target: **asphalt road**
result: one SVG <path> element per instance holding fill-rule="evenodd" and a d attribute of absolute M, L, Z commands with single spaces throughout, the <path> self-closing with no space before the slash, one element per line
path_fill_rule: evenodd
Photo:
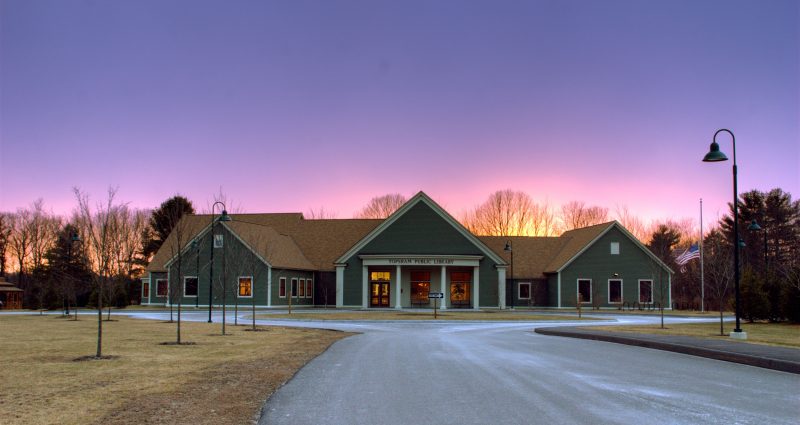
<path fill-rule="evenodd" d="M 297 323 L 301 326 L 317 326 L 364 332 L 336 343 L 330 349 L 307 365 L 266 403 L 260 424 L 539 424 L 616 424 L 800 424 L 800 379 L 798 375 L 674 353 L 609 343 L 540 335 L 530 332 L 535 325 L 515 323 Z"/>

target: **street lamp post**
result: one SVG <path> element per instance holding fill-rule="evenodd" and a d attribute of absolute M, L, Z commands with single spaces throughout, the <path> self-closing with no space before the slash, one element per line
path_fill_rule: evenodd
<path fill-rule="evenodd" d="M 733 197 L 734 233 L 733 237 L 734 259 L 735 306 L 735 312 L 736 326 L 730 337 L 738 339 L 746 339 L 746 333 L 741 330 L 740 323 L 740 289 L 739 248 L 740 244 L 738 224 L 738 185 L 735 140 L 734 134 L 729 129 L 719 129 L 714 134 L 709 152 L 703 157 L 703 162 L 719 162 L 728 160 L 727 156 L 719 150 L 719 146 L 715 139 L 720 132 L 727 132 L 731 137 L 733 148 L 733 165 L 732 169 L 733 177 Z"/>
<path fill-rule="evenodd" d="M 511 258 L 510 279 L 511 283 L 510 284 L 510 305 L 512 309 L 514 308 L 515 300 L 513 291 L 514 287 L 514 279 L 513 266 L 514 262 L 513 257 L 513 249 L 511 240 L 507 240 L 504 250 L 510 253 Z"/>
<path fill-rule="evenodd" d="M 213 275 L 214 253 L 214 249 L 216 248 L 215 237 L 215 231 L 216 220 L 214 218 L 214 213 L 215 209 L 218 204 L 222 206 L 221 216 L 218 221 L 229 221 L 232 219 L 228 215 L 226 207 L 224 203 L 220 201 L 216 201 L 212 206 L 211 238 L 210 262 L 209 265 L 209 300 L 208 323 L 212 323 L 213 295 Z M 224 241 L 222 247 L 224 250 Z M 198 279 L 198 286 L 199 284 L 199 277 Z M 199 269 L 198 274 L 199 276 Z"/>

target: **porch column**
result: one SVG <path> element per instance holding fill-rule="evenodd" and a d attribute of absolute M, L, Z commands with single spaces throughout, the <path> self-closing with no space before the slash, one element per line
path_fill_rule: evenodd
<path fill-rule="evenodd" d="M 447 308 L 446 304 L 446 300 L 449 299 L 448 291 L 445 290 L 446 286 L 446 266 L 441 266 L 440 281 L 440 286 L 442 295 L 443 293 L 443 297 L 441 300 L 441 309 L 443 310 Z"/>
<path fill-rule="evenodd" d="M 473 304 L 474 302 L 473 309 L 478 310 L 480 309 L 479 304 L 479 293 L 480 295 L 479 288 L 479 275 L 480 267 L 476 265 L 473 269 Z"/>
<path fill-rule="evenodd" d="M 267 276 L 267 304 L 266 302 L 267 307 L 271 307 L 272 282 L 272 270 L 271 266 L 267 266 L 268 271 Z"/>
<path fill-rule="evenodd" d="M 498 306 L 501 309 L 506 309 L 506 271 L 505 266 L 498 266 L 498 295 L 499 299 Z"/>
<path fill-rule="evenodd" d="M 397 264 L 396 268 L 395 281 L 396 279 L 395 298 L 395 308 L 399 310 L 402 308 L 401 303 L 402 298 L 401 297 L 401 290 L 402 286 L 401 277 L 401 266 Z"/>
<path fill-rule="evenodd" d="M 343 308 L 343 277 L 345 266 L 343 265 L 336 265 L 336 284 L 335 288 L 336 306 L 338 308 Z"/>
<path fill-rule="evenodd" d="M 368 274 L 368 266 L 364 265 L 362 268 L 362 307 L 366 309 L 368 306 L 369 295 Z"/>

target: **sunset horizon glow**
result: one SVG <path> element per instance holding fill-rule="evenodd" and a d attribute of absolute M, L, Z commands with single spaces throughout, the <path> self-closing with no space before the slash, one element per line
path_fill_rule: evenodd
<path fill-rule="evenodd" d="M 231 202 L 230 209 L 242 212 L 304 212 L 321 207 L 343 219 L 351 217 L 373 197 L 396 192 L 409 197 L 422 190 L 457 218 L 498 190 L 519 190 L 556 208 L 572 200 L 608 208 L 611 219 L 620 206 L 647 222 L 688 218 L 699 221 L 699 199 L 704 199 L 704 223 L 709 227 L 725 214 L 732 199 L 732 162 L 701 163 L 716 130 L 728 127 L 736 136 L 739 191 L 780 189 L 800 197 L 800 7 L 796 1 L 637 2 L 632 0 L 543 2 L 410 1 L 406 2 L 311 1 L 225 4 L 212 1 L 130 1 L 102 2 L 9 0 L 0 5 L 0 212 L 13 212 L 42 197 L 48 210 L 67 217 L 76 205 L 73 186 L 101 202 L 110 186 L 118 188 L 117 199 L 135 208 L 153 208 L 177 193 L 187 197 L 203 212 L 221 190 Z M 734 154 L 728 134 L 716 139 L 731 160 Z"/>

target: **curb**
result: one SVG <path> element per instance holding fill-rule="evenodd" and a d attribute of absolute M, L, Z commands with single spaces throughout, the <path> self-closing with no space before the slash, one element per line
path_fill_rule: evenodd
<path fill-rule="evenodd" d="M 725 361 L 785 372 L 796 374 L 800 374 L 800 363 L 789 361 L 755 356 L 727 351 L 723 351 L 693 346 L 664 342 L 653 341 L 615 335 L 610 335 L 588 332 L 567 331 L 556 328 L 536 328 L 535 332 L 544 335 L 567 337 L 609 342 L 674 352 L 690 355 Z"/>

